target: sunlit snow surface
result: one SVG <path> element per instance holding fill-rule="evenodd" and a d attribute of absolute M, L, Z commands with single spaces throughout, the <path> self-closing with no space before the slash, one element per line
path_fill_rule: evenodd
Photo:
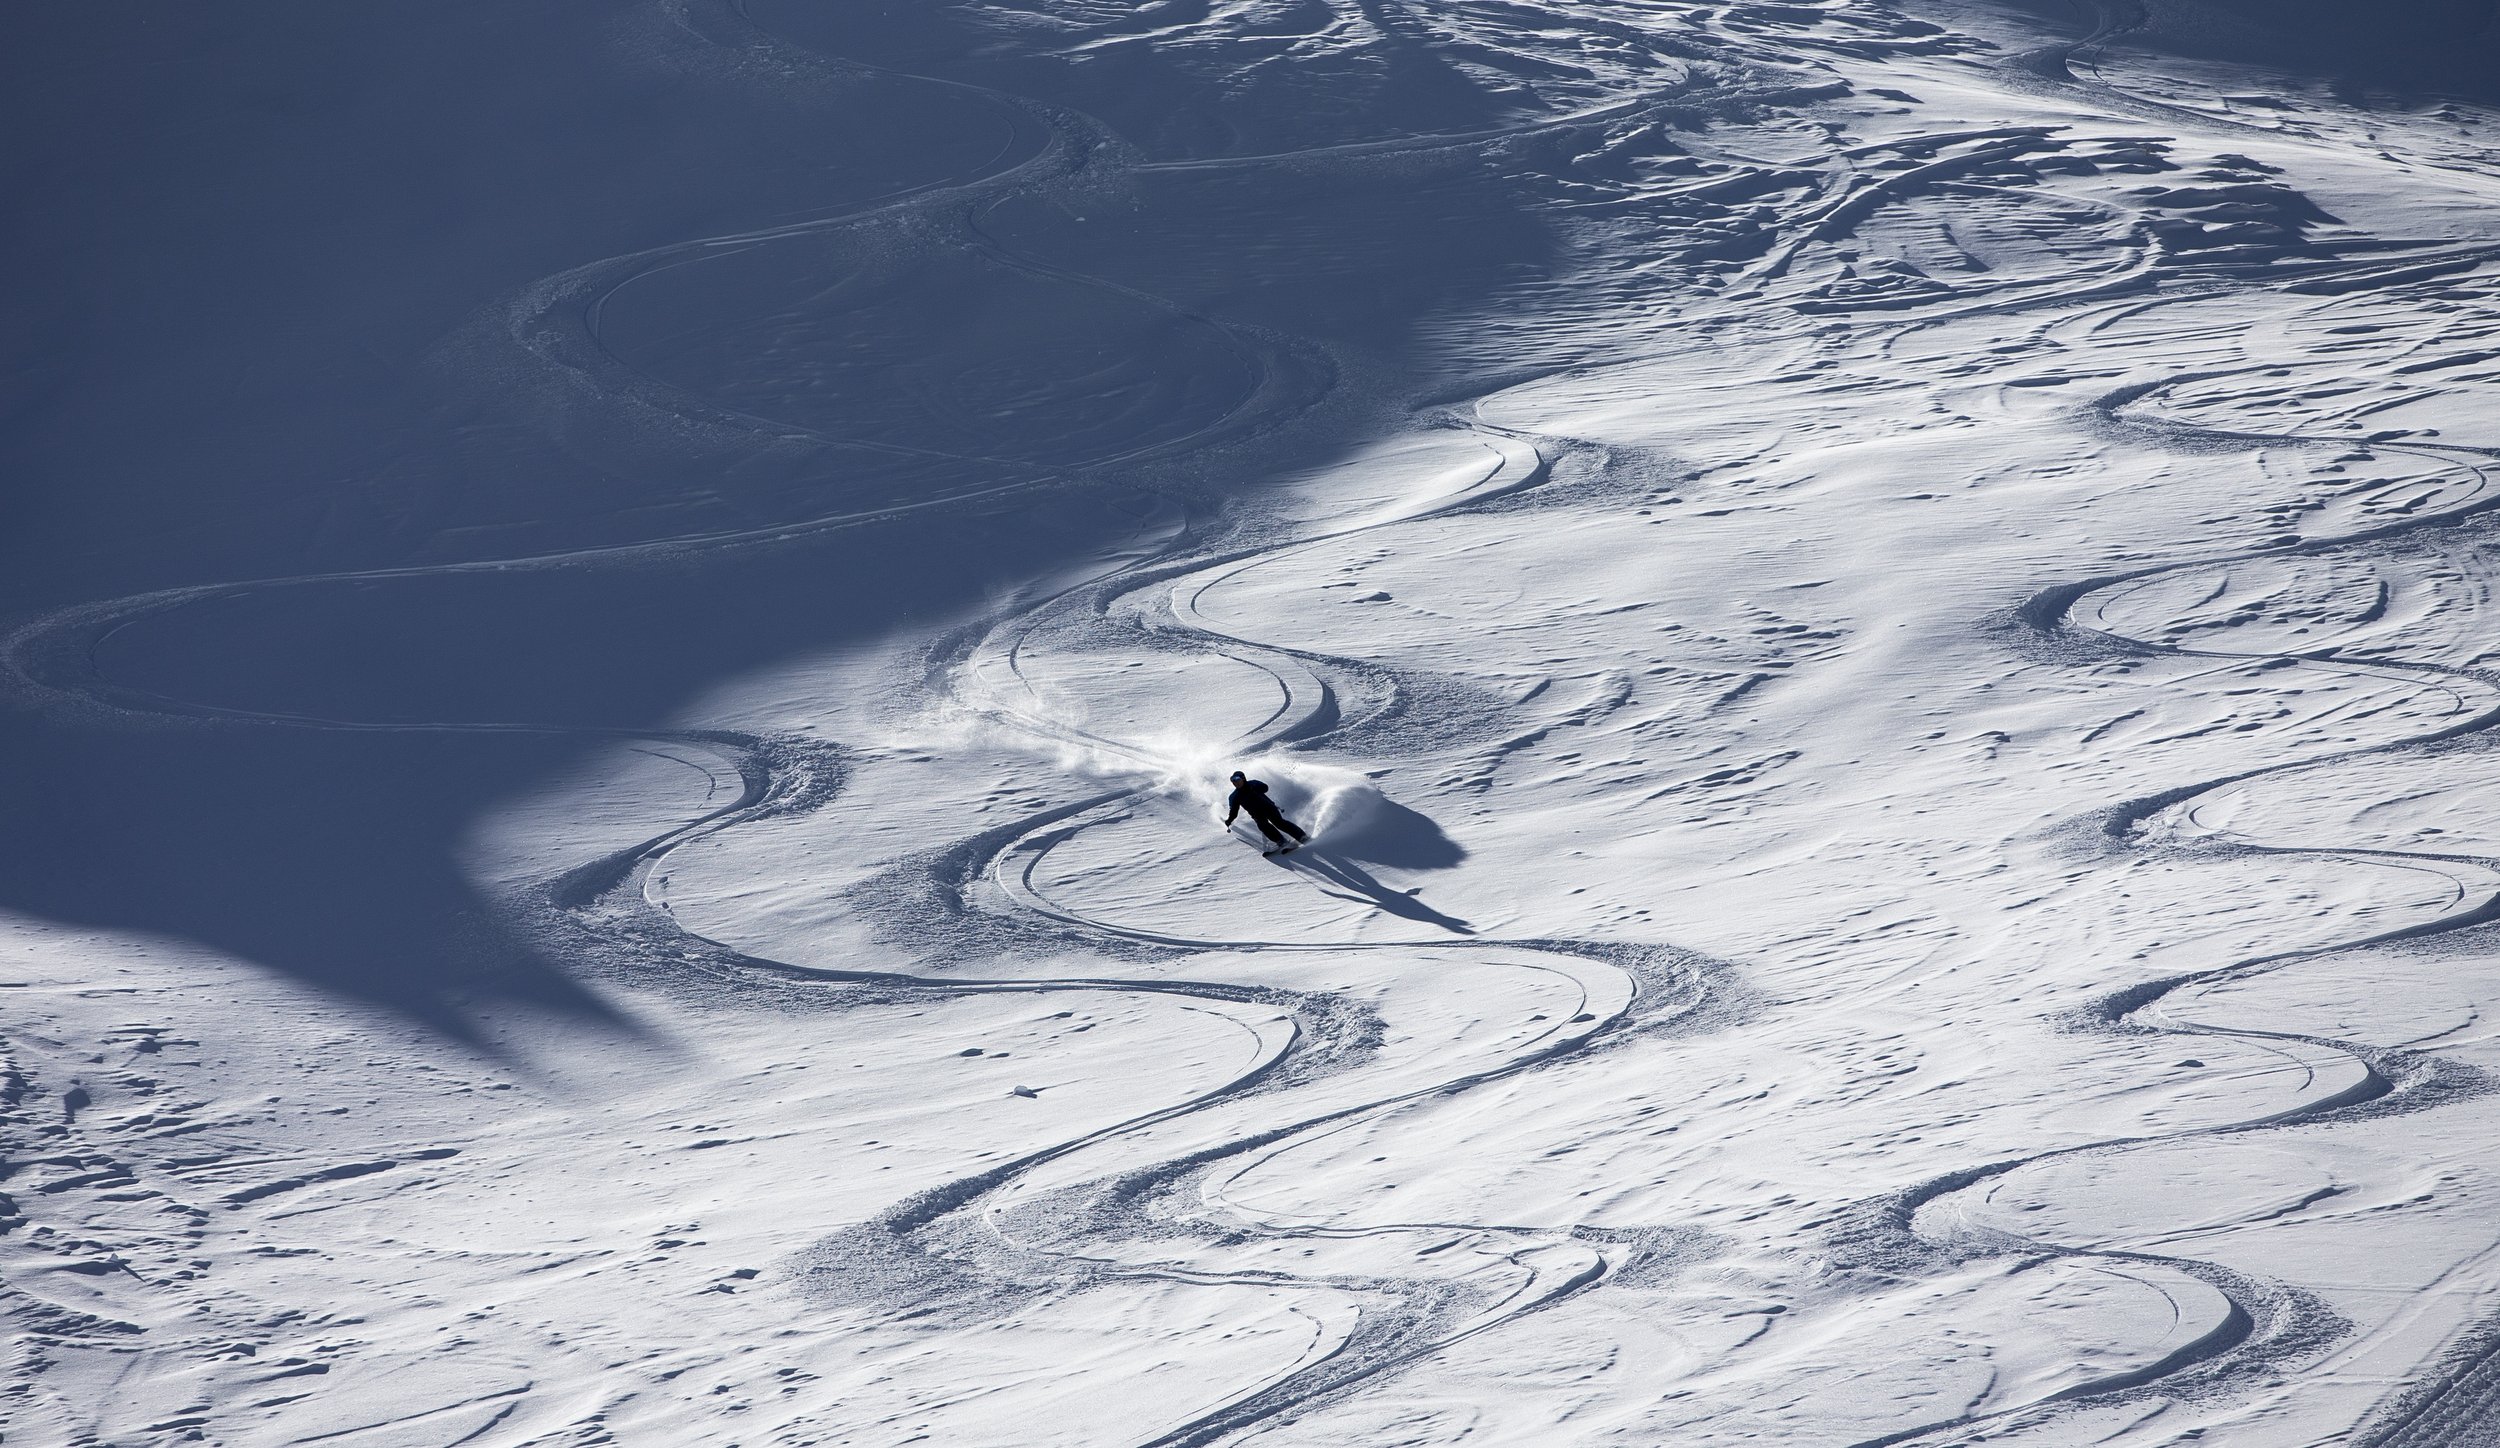
<path fill-rule="evenodd" d="M 551 738 L 565 756 L 464 823 L 457 867 L 487 912 L 603 1009 L 478 993 L 462 1036 L 171 932 L 6 916 L 8 1442 L 424 1444 L 2487 1444 L 2500 1429 L 2500 1048 L 2486 1018 L 2500 887 L 2500 677 L 2489 649 L 2500 443 L 2500 119 L 2469 104 L 2368 94 L 1983 9 L 1852 4 L 998 6 L 927 24 L 760 0 L 649 6 L 608 27 L 599 65 L 944 121 L 891 133 L 884 193 L 601 256 L 488 296 L 436 357 L 506 418 L 653 490 L 605 513 L 449 523 L 414 552 L 42 612 L 8 637 L 16 706 L 97 729 Z M 601 587 L 657 651 L 687 608 L 779 610 L 771 559 L 871 577 L 825 645 L 740 661 L 665 722 L 391 692 L 351 661 L 400 647 L 378 619 L 545 632 L 544 598 Z M 1317 841 L 1277 860 L 1219 819 L 1228 769 L 1264 776 Z"/>

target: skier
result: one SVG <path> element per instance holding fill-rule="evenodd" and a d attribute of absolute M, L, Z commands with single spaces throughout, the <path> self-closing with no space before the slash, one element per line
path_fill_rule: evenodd
<path fill-rule="evenodd" d="M 1272 855 L 1292 850 L 1296 843 L 1307 840 L 1308 836 L 1302 828 L 1285 818 L 1269 796 L 1265 782 L 1248 779 L 1242 771 L 1236 770 L 1229 776 L 1233 786 L 1224 823 L 1228 830 L 1240 813 L 1246 811 L 1262 833 L 1276 847 L 1265 852 Z"/>

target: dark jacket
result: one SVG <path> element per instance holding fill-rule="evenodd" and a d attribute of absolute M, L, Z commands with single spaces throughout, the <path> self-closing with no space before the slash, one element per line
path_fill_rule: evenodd
<path fill-rule="evenodd" d="M 1246 810 L 1254 820 L 1275 820 L 1281 818 L 1281 811 L 1268 795 L 1268 787 L 1263 781 L 1245 780 L 1235 787 L 1228 800 L 1228 812 L 1224 823 L 1231 824 L 1239 813 Z"/>

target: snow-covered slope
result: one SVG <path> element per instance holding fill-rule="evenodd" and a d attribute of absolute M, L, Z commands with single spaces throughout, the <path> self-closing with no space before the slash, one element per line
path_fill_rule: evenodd
<path fill-rule="evenodd" d="M 433 6 L 12 19 L 19 180 L 5 653 L 0 1273 L 15 1352 L 0 1417 L 10 1443 L 1628 1444 L 2481 1445 L 2500 1433 L 2500 1044 L 2491 586 L 2500 448 L 2500 129 L 2471 64 L 2500 44 L 2488 6 L 2397 6 L 2370 27 L 2328 10 L 1949 3 L 906 6 L 669 0 L 439 15 Z M 1261 776 L 1315 842 L 1272 860 L 1220 819 L 1228 770 Z M 152 101 L 114 110 L 77 79 L 119 57 Z"/>

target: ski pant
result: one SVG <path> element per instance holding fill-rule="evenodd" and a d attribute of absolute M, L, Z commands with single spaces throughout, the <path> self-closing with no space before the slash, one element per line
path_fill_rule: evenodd
<path fill-rule="evenodd" d="M 1288 833 L 1294 841 L 1307 840 L 1308 836 L 1299 826 L 1277 814 L 1269 815 L 1252 813 L 1251 820 L 1271 843 L 1280 846 L 1286 843 Z"/>

